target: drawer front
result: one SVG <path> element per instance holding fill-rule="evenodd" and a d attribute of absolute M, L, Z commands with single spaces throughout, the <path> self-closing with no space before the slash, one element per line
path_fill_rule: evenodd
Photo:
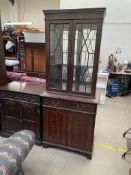
<path fill-rule="evenodd" d="M 93 112 L 93 114 L 96 110 L 96 106 L 92 104 L 80 102 L 71 102 L 67 104 L 71 106 L 70 107 L 71 109 L 83 111 L 88 112 Z"/>
<path fill-rule="evenodd" d="M 58 99 L 47 98 L 43 99 L 43 105 L 47 106 L 56 107 L 67 109 L 77 111 L 89 112 L 94 113 L 96 112 L 96 105 L 94 104 L 92 104 L 81 102 L 72 101 L 59 99 Z"/>
<path fill-rule="evenodd" d="M 31 94 L 27 94 L 14 92 L 0 91 L 0 98 L 3 99 L 1 98 L 15 100 L 19 101 L 28 102 L 40 104 L 40 98 L 37 96 Z"/>
<path fill-rule="evenodd" d="M 67 108 L 67 104 L 65 100 L 55 99 L 50 98 L 46 98 L 43 100 L 43 104 L 47 106 L 58 107 Z"/>

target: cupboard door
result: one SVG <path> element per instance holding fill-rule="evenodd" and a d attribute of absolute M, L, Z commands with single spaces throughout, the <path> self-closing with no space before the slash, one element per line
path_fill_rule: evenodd
<path fill-rule="evenodd" d="M 44 109 L 44 114 L 43 119 L 44 125 L 43 123 L 44 129 L 44 134 L 43 132 L 44 138 L 47 141 L 53 142 L 57 144 L 64 144 L 65 146 L 66 142 L 66 138 L 67 122 L 67 115 L 66 111 L 62 110 L 53 109 L 49 108 L 49 109 L 48 108 Z"/>
<path fill-rule="evenodd" d="M 4 101 L 2 105 L 3 105 L 3 110 L 1 118 L 2 118 L 2 132 L 13 133 L 18 131 L 18 124 L 19 116 L 17 112 L 19 107 L 18 107 L 17 103 L 10 101 L 6 101 L 8 100 Z"/>
<path fill-rule="evenodd" d="M 72 147 L 80 149 L 85 150 L 91 151 L 92 149 L 93 139 L 94 129 L 95 117 L 89 114 L 86 114 L 74 112 L 69 112 L 68 115 L 68 132 L 67 145 Z"/>
<path fill-rule="evenodd" d="M 20 110 L 20 118 L 19 125 L 22 129 L 26 129 L 31 130 L 36 134 L 38 139 L 40 138 L 40 107 L 36 105 L 30 104 L 22 104 L 21 102 L 20 107 L 21 105 Z"/>

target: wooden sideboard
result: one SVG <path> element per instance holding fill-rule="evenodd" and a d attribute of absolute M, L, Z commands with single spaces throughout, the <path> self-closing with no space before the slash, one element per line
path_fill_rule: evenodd
<path fill-rule="evenodd" d="M 11 135 L 15 132 L 19 131 L 23 129 L 28 129 L 33 131 L 36 135 L 37 139 L 37 143 L 40 144 L 41 142 L 41 114 L 41 107 L 40 94 L 44 91 L 45 87 L 43 85 L 39 85 L 27 83 L 15 82 L 13 82 L 8 84 L 1 87 L 0 88 L 0 109 L 1 129 L 1 135 L 7 137 Z"/>
<path fill-rule="evenodd" d="M 63 148 L 67 150 L 71 150 L 79 153 L 84 155 L 91 160 L 93 149 L 94 130 L 97 107 L 98 100 L 96 99 L 91 99 L 79 97 L 80 98 L 73 96 L 56 94 L 45 92 L 42 98 L 43 118 L 43 138 L 42 140 L 43 146 L 51 146 L 56 147 Z"/>

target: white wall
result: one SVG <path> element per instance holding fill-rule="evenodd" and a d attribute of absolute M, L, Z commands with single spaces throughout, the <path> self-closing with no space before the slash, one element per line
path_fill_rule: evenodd
<path fill-rule="evenodd" d="M 102 38 L 101 47 L 100 59 L 102 60 L 104 65 L 107 63 L 107 59 L 109 55 L 109 54 L 114 53 L 119 46 L 122 50 L 122 52 L 123 53 L 115 55 L 117 56 L 119 60 L 129 60 L 131 61 L 131 15 L 131 0 L 126 0 L 122 1 L 116 0 L 65 0 L 61 0 L 60 3 L 60 8 L 63 9 L 82 8 L 104 7 L 108 8 L 107 9 L 106 12 L 106 16 L 104 21 Z"/>
<path fill-rule="evenodd" d="M 7 0 L 0 0 L 0 7 L 1 15 L 1 19 L 2 27 L 3 27 L 5 22 L 9 21 L 10 17 L 9 3 L 9 1 Z"/>
<path fill-rule="evenodd" d="M 0 0 L 0 5 L 2 20 L 2 26 L 4 26 L 4 23 L 9 21 L 14 22 L 21 21 L 19 22 L 28 21 L 26 22 L 30 21 L 34 24 L 30 27 L 34 28 L 38 28 L 42 30 L 44 30 L 44 15 L 42 11 L 42 10 L 47 9 L 59 9 L 60 7 L 60 0 L 36 0 L 38 1 L 32 0 L 15 0 L 15 5 L 13 6 L 11 6 L 10 2 L 9 4 L 9 0 Z"/>
<path fill-rule="evenodd" d="M 18 17 L 20 21 L 29 21 L 33 22 L 33 26 L 32 27 L 38 28 L 43 30 L 44 28 L 44 15 L 42 11 L 42 10 L 49 9 L 59 9 L 60 7 L 60 0 L 35 0 L 37 1 L 33 0 L 18 0 Z"/>

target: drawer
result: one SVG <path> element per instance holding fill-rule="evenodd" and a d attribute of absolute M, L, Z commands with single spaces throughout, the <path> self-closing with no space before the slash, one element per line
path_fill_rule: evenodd
<path fill-rule="evenodd" d="M 72 101 L 74 102 L 68 102 L 68 104 L 69 108 L 70 108 L 77 111 L 79 110 L 80 111 L 91 112 L 95 113 L 96 111 L 96 105 L 87 103 L 80 102 L 76 102 Z"/>
<path fill-rule="evenodd" d="M 0 98 L 3 99 L 1 98 L 5 99 L 9 99 L 19 101 L 27 102 L 36 103 L 40 104 L 40 98 L 38 96 L 30 94 L 26 94 L 14 92 L 0 91 Z"/>
<path fill-rule="evenodd" d="M 43 99 L 43 105 L 45 106 L 56 107 L 60 108 L 67 109 L 75 111 L 79 111 L 88 112 L 95 113 L 96 111 L 96 105 L 94 104 L 92 104 L 81 102 L 72 101 L 59 99 L 58 99 L 47 98 Z"/>
<path fill-rule="evenodd" d="M 46 98 L 45 97 L 44 102 L 43 104 L 49 106 L 51 106 L 54 107 L 52 106 L 57 107 L 67 108 L 67 101 L 59 99 Z"/>

